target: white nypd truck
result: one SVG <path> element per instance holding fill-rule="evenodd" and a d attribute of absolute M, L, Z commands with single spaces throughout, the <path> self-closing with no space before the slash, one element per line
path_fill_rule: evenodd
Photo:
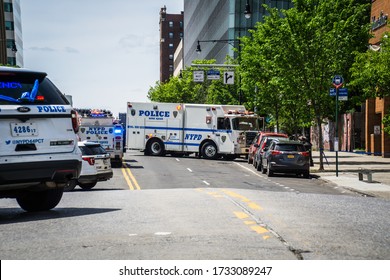
<path fill-rule="evenodd" d="M 240 156 L 247 156 L 248 152 L 249 146 L 261 127 L 263 119 L 250 112 L 246 111 L 245 107 L 241 105 L 219 105 L 197 104 L 132 102 L 128 102 L 127 107 L 127 130 L 126 128 L 127 149 L 134 150 L 141 150 L 147 155 L 159 156 L 167 153 L 181 155 L 186 155 L 194 153 L 206 159 L 215 159 L 222 156 L 228 159 L 233 159 Z"/>
<path fill-rule="evenodd" d="M 121 124 L 117 123 L 117 120 L 112 115 L 111 111 L 102 109 L 76 109 L 78 113 L 80 127 L 78 133 L 81 141 L 86 141 L 99 143 L 110 155 L 111 165 L 114 167 L 118 167 L 122 166 L 123 152 L 123 136 L 124 130 Z"/>

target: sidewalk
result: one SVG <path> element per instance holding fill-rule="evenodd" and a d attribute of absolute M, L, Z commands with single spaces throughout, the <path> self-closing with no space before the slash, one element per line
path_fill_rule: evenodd
<path fill-rule="evenodd" d="M 323 163 L 324 170 L 319 172 L 320 162 L 320 153 L 317 151 L 313 151 L 313 159 L 314 165 L 311 169 L 311 174 L 317 176 L 324 180 L 332 182 L 341 187 L 355 191 L 364 194 L 372 196 L 384 198 L 390 200 L 390 158 L 384 158 L 376 156 L 350 152 L 338 152 L 338 176 L 336 176 L 336 152 L 331 152 L 325 151 L 324 164 Z M 368 184 L 366 175 L 364 175 L 363 181 L 359 181 L 358 176 L 359 169 L 365 169 L 374 171 L 372 176 L 373 182 Z"/>

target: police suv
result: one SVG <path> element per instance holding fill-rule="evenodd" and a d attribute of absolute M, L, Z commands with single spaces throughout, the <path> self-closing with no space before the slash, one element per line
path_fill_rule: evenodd
<path fill-rule="evenodd" d="M 48 78 L 46 73 L 17 68 L 5 67 L 0 67 L 0 198 L 15 198 L 20 206 L 27 211 L 40 211 L 52 209 L 60 202 L 65 185 L 71 180 L 79 177 L 81 166 L 81 153 L 77 146 L 77 138 L 76 134 L 78 129 L 77 114 L 72 108 L 69 102 Z"/>

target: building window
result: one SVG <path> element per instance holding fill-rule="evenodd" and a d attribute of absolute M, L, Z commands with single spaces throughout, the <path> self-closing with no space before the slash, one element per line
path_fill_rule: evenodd
<path fill-rule="evenodd" d="M 174 22 L 173 21 L 169 21 L 169 27 L 173 28 L 172 27 L 174 26 Z"/>
<path fill-rule="evenodd" d="M 174 45 L 173 47 L 173 43 L 170 43 L 169 46 L 169 48 L 173 49 Z"/>
<path fill-rule="evenodd" d="M 169 38 L 172 39 L 174 38 L 174 33 L 173 32 L 169 32 Z"/>
<path fill-rule="evenodd" d="M 179 36 L 181 37 L 179 38 L 183 38 L 183 32 L 180 32 Z"/>
<path fill-rule="evenodd" d="M 7 12 L 13 12 L 13 7 L 12 3 L 4 3 L 4 11 Z"/>
<path fill-rule="evenodd" d="M 5 28 L 6 30 L 10 30 L 13 31 L 14 29 L 14 22 L 10 21 L 5 21 Z"/>
<path fill-rule="evenodd" d="M 184 22 L 180 21 L 180 28 L 183 28 L 183 23 Z"/>
<path fill-rule="evenodd" d="M 7 64 L 10 65 L 15 66 L 16 64 L 16 58 L 14 57 L 7 57 Z"/>
<path fill-rule="evenodd" d="M 173 72 L 174 68 L 173 69 L 173 65 L 169 65 L 169 71 L 172 72 Z"/>
<path fill-rule="evenodd" d="M 15 40 L 11 39 L 7 39 L 6 42 L 6 47 L 9 49 L 13 49 L 15 45 Z"/>
<path fill-rule="evenodd" d="M 174 55 L 172 54 L 169 55 L 169 60 L 173 60 L 174 59 Z"/>

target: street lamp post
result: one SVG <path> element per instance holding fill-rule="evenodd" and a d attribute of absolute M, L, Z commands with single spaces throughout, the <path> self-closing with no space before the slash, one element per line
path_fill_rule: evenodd
<path fill-rule="evenodd" d="M 250 19 L 251 17 L 251 8 L 249 2 L 249 0 L 247 0 L 246 3 L 244 14 L 244 15 L 246 19 Z"/>

